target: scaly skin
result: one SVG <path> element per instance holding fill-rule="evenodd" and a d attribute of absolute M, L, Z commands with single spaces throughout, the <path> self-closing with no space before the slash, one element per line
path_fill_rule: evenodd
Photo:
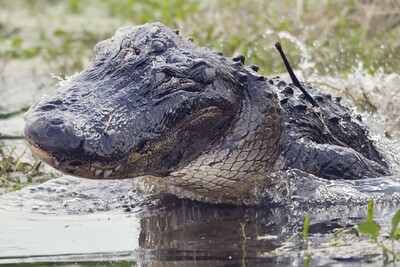
<path fill-rule="evenodd" d="M 211 202 L 224 202 L 240 204 L 240 196 L 251 189 L 257 182 L 268 184 L 273 173 L 293 168 L 327 179 L 356 179 L 389 174 L 388 167 L 360 122 L 352 117 L 350 111 L 330 96 L 308 86 L 307 89 L 320 106 L 314 108 L 294 87 L 276 79 L 267 79 L 257 73 L 258 66 L 244 66 L 244 57 L 226 58 L 221 53 L 197 46 L 160 23 L 153 23 L 134 27 L 124 27 L 117 30 L 114 36 L 96 45 L 92 62 L 81 72 L 67 81 L 53 93 L 32 106 L 25 116 L 26 122 L 25 133 L 34 153 L 47 163 L 64 172 L 88 178 L 132 178 L 140 176 L 152 176 L 189 193 L 193 198 Z"/>

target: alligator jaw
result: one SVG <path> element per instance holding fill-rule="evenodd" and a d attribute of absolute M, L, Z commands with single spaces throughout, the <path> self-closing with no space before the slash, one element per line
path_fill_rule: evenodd
<path fill-rule="evenodd" d="M 61 162 L 51 155 L 44 150 L 33 144 L 29 142 L 29 146 L 33 154 L 41 160 L 51 166 L 62 172 L 67 174 L 79 176 L 84 178 L 97 179 L 107 179 L 120 178 L 118 172 L 120 171 L 122 164 L 116 165 L 112 165 L 101 164 L 101 167 L 97 166 L 100 164 L 88 163 L 77 165 L 72 164 L 67 161 Z"/>
<path fill-rule="evenodd" d="M 46 152 L 30 142 L 29 141 L 29 146 L 33 154 L 41 160 L 50 165 L 51 166 L 55 166 L 53 167 L 58 168 L 59 164 L 59 162 L 53 157 L 47 153 Z"/>

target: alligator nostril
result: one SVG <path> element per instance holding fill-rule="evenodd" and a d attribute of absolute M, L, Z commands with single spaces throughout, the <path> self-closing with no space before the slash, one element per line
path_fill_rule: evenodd
<path fill-rule="evenodd" d="M 44 134 L 46 138 L 51 139 L 59 138 L 63 134 L 64 130 L 64 126 L 63 128 L 62 125 L 58 124 L 55 125 L 50 123 L 46 126 L 45 127 L 45 131 L 42 133 Z"/>
<path fill-rule="evenodd" d="M 63 118 L 56 118 L 52 119 L 50 122 L 49 120 L 49 124 L 54 125 L 61 125 L 65 122 L 61 119 Z"/>
<path fill-rule="evenodd" d="M 48 105 L 41 106 L 40 109 L 45 112 L 50 111 L 56 108 L 56 106 L 51 104 L 46 104 Z"/>
<path fill-rule="evenodd" d="M 62 106 L 62 103 L 64 103 L 60 100 L 59 99 L 51 101 L 46 104 L 42 106 L 39 106 L 39 108 L 40 110 L 45 112 L 50 111 L 58 107 Z"/>

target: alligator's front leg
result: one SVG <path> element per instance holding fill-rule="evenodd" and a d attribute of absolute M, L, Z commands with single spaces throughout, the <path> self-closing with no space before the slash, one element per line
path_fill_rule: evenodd
<path fill-rule="evenodd" d="M 285 143 L 283 155 L 284 155 L 286 167 L 299 170 L 327 179 L 347 179 L 352 180 L 370 177 L 377 177 L 389 174 L 387 169 L 374 161 L 368 159 L 358 152 L 351 148 L 332 144 L 318 144 L 314 142 L 306 140 L 297 140 L 293 137 L 289 136 Z"/>

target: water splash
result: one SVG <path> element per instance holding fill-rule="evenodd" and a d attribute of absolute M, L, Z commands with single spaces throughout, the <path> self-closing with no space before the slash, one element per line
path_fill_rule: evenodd
<path fill-rule="evenodd" d="M 353 103 L 348 103 L 349 107 L 353 107 L 353 113 L 362 115 L 364 123 L 369 130 L 371 140 L 374 140 L 380 151 L 382 151 L 393 172 L 391 173 L 400 173 L 400 146 L 398 142 L 400 141 L 400 119 L 398 115 L 400 111 L 400 75 L 393 73 L 386 74 L 382 68 L 374 74 L 370 74 L 364 67 L 362 62 L 358 62 L 357 66 L 353 68 L 353 71 L 344 78 L 340 78 L 328 76 L 320 76 L 314 75 L 310 81 L 312 83 L 324 90 L 330 91 L 336 95 L 343 95 Z"/>
<path fill-rule="evenodd" d="M 300 40 L 297 37 L 286 31 L 282 31 L 276 32 L 272 30 L 266 30 L 262 36 L 263 36 L 263 38 L 268 40 L 271 39 L 277 39 L 276 41 L 280 40 L 281 39 L 285 39 L 289 41 L 291 43 L 299 50 L 301 57 L 300 61 L 298 64 L 299 68 L 301 71 L 304 78 L 306 78 L 307 75 L 311 73 L 316 73 L 315 64 L 312 60 L 311 52 L 310 51 L 308 47 Z M 270 37 L 272 36 L 273 38 Z"/>
<path fill-rule="evenodd" d="M 311 54 L 309 50 L 306 45 L 302 42 L 295 36 L 286 31 L 282 31 L 277 33 L 280 38 L 282 39 L 286 39 L 293 43 L 300 52 L 301 56 L 301 59 L 298 65 L 301 70 L 306 73 L 309 73 L 311 69 L 313 72 L 315 68 L 315 64 L 312 60 Z"/>
<path fill-rule="evenodd" d="M 55 85 L 59 87 L 65 86 L 69 84 L 69 80 L 70 82 L 74 77 L 78 75 L 78 72 L 75 72 L 75 73 L 71 75 L 67 75 L 64 77 L 57 75 L 53 73 L 51 73 L 51 77 L 54 79 L 58 80 L 58 83 Z"/>

